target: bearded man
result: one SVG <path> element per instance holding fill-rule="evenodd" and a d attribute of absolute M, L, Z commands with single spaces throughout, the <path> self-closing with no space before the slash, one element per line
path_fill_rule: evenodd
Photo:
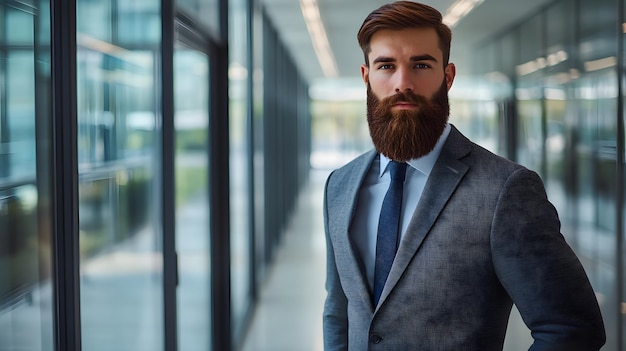
<path fill-rule="evenodd" d="M 325 187 L 324 218 L 327 247 L 327 292 L 323 320 L 325 350 L 502 350 L 510 311 L 514 303 L 535 339 L 530 350 L 598 350 L 605 342 L 604 326 L 596 298 L 582 265 L 562 236 L 557 212 L 547 198 L 542 181 L 535 172 L 493 154 L 470 141 L 448 122 L 448 94 L 457 70 L 449 60 L 451 33 L 438 11 L 426 5 L 407 1 L 399 1 L 374 10 L 364 21 L 357 36 L 366 60 L 360 70 L 367 89 L 367 119 L 375 150 L 365 153 L 330 175 Z"/>

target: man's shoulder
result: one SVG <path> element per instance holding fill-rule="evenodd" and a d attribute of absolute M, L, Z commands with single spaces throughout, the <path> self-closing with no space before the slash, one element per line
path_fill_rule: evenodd
<path fill-rule="evenodd" d="M 360 177 L 369 169 L 374 158 L 377 154 L 375 150 L 369 150 L 356 157 L 341 167 L 336 169 L 329 175 L 328 182 L 330 184 L 335 184 L 338 186 L 343 186 L 343 183 L 356 181 Z"/>
<path fill-rule="evenodd" d="M 473 141 L 457 130 L 453 137 L 449 139 L 451 143 L 450 147 L 456 150 L 459 159 L 472 164 L 475 168 L 476 166 L 503 171 L 511 171 L 525 167 L 510 159 L 504 157 L 493 152 Z"/>

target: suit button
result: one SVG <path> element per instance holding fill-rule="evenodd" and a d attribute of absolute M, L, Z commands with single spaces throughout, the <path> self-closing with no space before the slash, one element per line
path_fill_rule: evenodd
<path fill-rule="evenodd" d="M 382 341 L 382 337 L 376 334 L 371 334 L 369 339 L 371 343 L 376 344 L 380 343 Z"/>

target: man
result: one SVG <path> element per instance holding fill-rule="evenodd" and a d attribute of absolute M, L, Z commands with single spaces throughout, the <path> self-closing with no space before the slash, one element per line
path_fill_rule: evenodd
<path fill-rule="evenodd" d="M 531 350 L 597 350 L 605 343 L 605 331 L 596 298 L 581 264 L 562 236 L 557 213 L 546 197 L 543 184 L 536 173 L 491 153 L 468 140 L 448 121 L 449 110 L 447 93 L 455 78 L 455 67 L 449 60 L 451 32 L 441 21 L 441 13 L 428 6 L 407 1 L 398 1 L 375 10 L 366 18 L 357 36 L 365 57 L 361 70 L 367 89 L 367 118 L 375 150 L 362 155 L 329 176 L 325 190 L 324 215 L 327 244 L 327 297 L 324 310 L 324 341 L 326 350 L 502 350 L 512 303 L 516 304 L 534 339 Z"/>

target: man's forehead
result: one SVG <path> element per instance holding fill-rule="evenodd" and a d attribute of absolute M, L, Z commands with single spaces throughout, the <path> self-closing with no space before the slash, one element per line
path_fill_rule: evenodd
<path fill-rule="evenodd" d="M 379 57 L 394 58 L 398 58 L 398 56 L 409 57 L 412 61 L 419 57 L 421 59 L 436 58 L 437 60 L 442 58 L 443 54 L 439 44 L 439 40 L 436 31 L 431 28 L 409 28 L 411 29 L 395 30 L 385 29 L 378 31 L 372 35 L 370 42 L 370 51 L 368 56 L 373 60 Z"/>

